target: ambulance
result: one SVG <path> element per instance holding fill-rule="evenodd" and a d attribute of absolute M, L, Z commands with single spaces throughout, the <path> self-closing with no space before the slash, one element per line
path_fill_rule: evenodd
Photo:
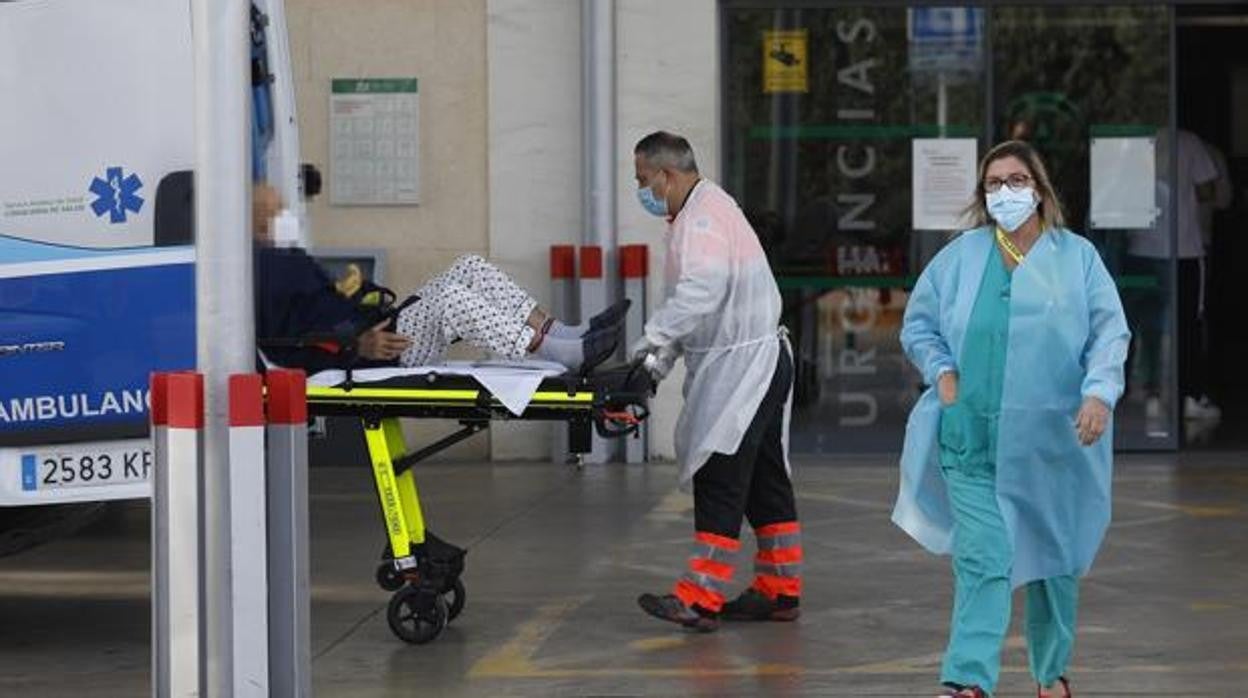
<path fill-rule="evenodd" d="M 83 511 L 109 500 L 148 497 L 153 455 L 147 439 L 150 373 L 196 367 L 192 173 L 194 88 L 191 3 L 187 0 L 0 0 L 0 556 L 64 531 Z M 255 0 L 251 11 L 252 177 L 274 184 L 287 202 L 300 202 L 300 162 L 285 17 L 281 0 Z M 86 503 L 92 507 L 46 506 Z"/>

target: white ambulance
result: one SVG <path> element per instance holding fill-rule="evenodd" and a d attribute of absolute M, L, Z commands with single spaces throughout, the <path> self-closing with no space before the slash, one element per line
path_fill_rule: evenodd
<path fill-rule="evenodd" d="M 195 368 L 194 249 L 192 245 L 193 89 L 191 2 L 181 0 L 0 0 L 0 555 L 15 547 L 14 530 L 41 519 L 25 506 L 147 497 L 152 457 L 147 439 L 148 377 L 152 372 Z M 287 201 L 300 202 L 298 142 L 282 0 L 255 0 L 252 13 L 253 175 L 277 186 Z"/>

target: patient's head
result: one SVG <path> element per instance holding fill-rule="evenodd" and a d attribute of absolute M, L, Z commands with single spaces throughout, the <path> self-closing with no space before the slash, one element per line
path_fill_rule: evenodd
<path fill-rule="evenodd" d="M 254 238 L 259 242 L 269 244 L 273 242 L 272 222 L 282 208 L 282 202 L 280 194 L 277 189 L 267 184 L 261 183 L 254 185 L 252 195 L 252 228 Z"/>

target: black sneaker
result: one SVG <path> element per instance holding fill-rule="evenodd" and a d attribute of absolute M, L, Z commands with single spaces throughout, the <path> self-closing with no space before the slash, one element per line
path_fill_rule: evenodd
<path fill-rule="evenodd" d="M 775 601 L 753 588 L 748 588 L 735 599 L 724 604 L 722 616 L 725 620 L 736 621 L 775 621 L 786 622 L 796 620 L 800 615 L 799 600 L 795 597 L 780 595 Z"/>
<path fill-rule="evenodd" d="M 642 610 L 650 615 L 663 620 L 675 623 L 698 632 L 707 633 L 717 630 L 719 626 L 718 618 L 713 614 L 702 611 L 699 607 L 691 608 L 687 606 L 674 594 L 658 595 L 646 593 L 638 596 L 638 603 Z"/>
<path fill-rule="evenodd" d="M 581 374 L 587 374 L 612 356 L 622 341 L 624 326 L 623 322 L 619 322 L 613 325 L 588 332 L 582 338 L 583 359 L 579 370 Z"/>
<path fill-rule="evenodd" d="M 592 316 L 588 321 L 589 327 L 586 333 L 601 329 L 605 327 L 609 327 L 621 322 L 624 318 L 631 305 L 631 300 L 625 298 L 611 305 L 596 315 Z"/>

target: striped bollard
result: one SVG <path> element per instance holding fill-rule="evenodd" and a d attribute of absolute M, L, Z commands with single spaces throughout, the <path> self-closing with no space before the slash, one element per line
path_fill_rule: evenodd
<path fill-rule="evenodd" d="M 620 246 L 619 251 L 619 266 L 624 296 L 632 302 L 625 321 L 625 348 L 630 347 L 643 336 L 647 316 L 648 246 L 643 244 Z M 628 463 L 638 463 L 645 462 L 648 454 L 648 425 L 643 421 L 635 437 L 624 439 L 624 461 Z"/>
<path fill-rule="evenodd" d="M 168 496 L 167 492 L 168 416 L 167 401 L 168 373 L 152 373 L 150 379 L 150 438 L 153 457 L 150 534 L 152 559 L 151 566 L 151 671 L 152 695 L 156 698 L 166 698 L 170 695 L 169 656 L 170 647 L 167 641 L 169 629 L 168 562 Z"/>
<path fill-rule="evenodd" d="M 311 695 L 310 656 L 310 590 L 306 384 L 304 372 L 296 370 L 269 370 L 265 376 L 268 397 L 267 410 L 268 549 L 269 691 L 274 698 L 301 698 Z"/>
<path fill-rule="evenodd" d="M 264 391 L 260 374 L 235 374 L 228 378 L 230 532 L 232 569 L 230 579 L 234 620 L 232 624 L 233 696 L 265 698 L 269 695 L 267 558 L 265 509 L 266 505 Z"/>
<path fill-rule="evenodd" d="M 550 310 L 557 319 L 574 324 L 579 316 L 576 279 L 576 253 L 574 245 L 552 245 L 550 249 L 550 270 L 552 289 L 552 298 Z M 553 463 L 564 464 L 571 462 L 573 457 L 569 450 L 569 437 L 567 424 L 561 421 L 553 421 L 552 426 L 551 455 Z"/>
<path fill-rule="evenodd" d="M 582 246 L 579 251 L 579 300 L 582 320 L 586 320 L 590 317 L 606 308 L 610 303 L 610 297 L 604 273 L 603 248 L 599 246 Z M 592 448 L 590 453 L 586 454 L 586 461 L 594 463 L 607 463 L 615 457 L 615 442 L 604 439 L 595 432 L 592 436 Z"/>
<path fill-rule="evenodd" d="M 202 431 L 204 426 L 204 388 L 202 374 L 186 372 L 153 375 L 151 386 L 154 462 L 152 525 L 153 547 L 153 669 L 152 694 L 158 698 L 186 698 L 205 695 L 206 686 L 203 657 L 203 619 L 201 615 L 201 496 Z"/>

